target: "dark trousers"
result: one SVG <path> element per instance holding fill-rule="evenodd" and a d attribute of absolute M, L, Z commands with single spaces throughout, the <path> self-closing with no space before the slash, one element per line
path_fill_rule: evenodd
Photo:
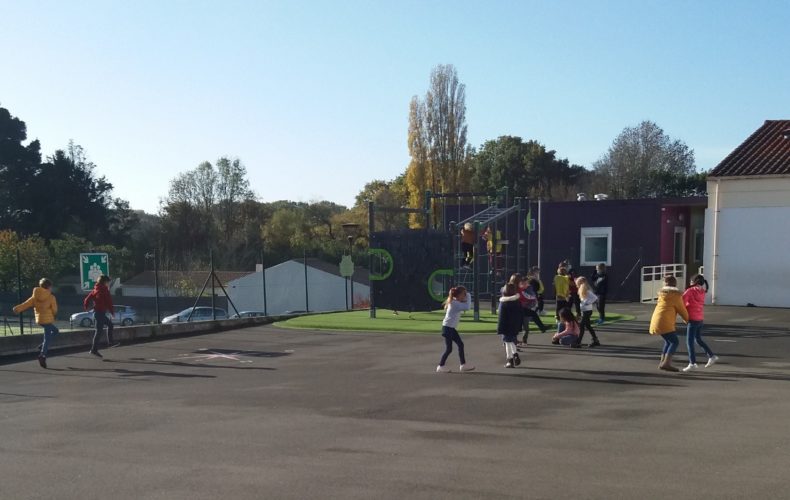
<path fill-rule="evenodd" d="M 469 266 L 472 264 L 473 260 L 474 245 L 470 243 L 461 242 L 461 266 L 465 265 Z"/>
<path fill-rule="evenodd" d="M 542 313 L 544 309 L 544 295 L 542 294 L 537 294 L 537 311 L 538 313 Z"/>
<path fill-rule="evenodd" d="M 108 318 L 105 312 L 95 312 L 94 315 L 95 330 L 91 350 L 93 351 L 97 351 L 100 337 L 103 332 L 105 325 L 107 329 L 107 336 L 108 346 L 113 345 L 113 325 L 111 319 Z"/>
<path fill-rule="evenodd" d="M 580 297 L 576 294 L 570 295 L 569 306 L 571 309 L 575 308 L 577 317 L 581 317 L 580 301 Z"/>
<path fill-rule="evenodd" d="M 442 333 L 445 343 L 446 348 L 441 358 L 439 365 L 444 366 L 449 356 L 452 352 L 454 342 L 458 347 L 459 358 L 461 364 L 465 364 L 465 358 L 464 345 L 457 330 L 451 327 L 443 326 Z"/>
<path fill-rule="evenodd" d="M 605 314 L 606 298 L 606 294 L 602 294 L 598 296 L 597 307 L 599 314 L 599 318 L 601 321 L 605 321 Z"/>
<path fill-rule="evenodd" d="M 527 342 L 529 331 L 529 325 L 530 321 L 534 321 L 535 323 L 541 331 L 546 331 L 546 328 L 537 312 L 537 311 L 527 308 L 523 308 L 523 328 L 524 330 L 523 343 Z"/>
<path fill-rule="evenodd" d="M 570 304 L 567 300 L 558 298 L 556 299 L 555 316 L 555 317 L 559 323 L 559 313 L 562 309 L 571 307 L 570 306 Z"/>
<path fill-rule="evenodd" d="M 589 330 L 594 342 L 597 342 L 598 340 L 596 333 L 593 328 L 590 320 L 592 315 L 592 311 L 582 311 L 582 318 L 580 322 L 580 332 L 578 342 L 580 345 L 586 329 L 590 329 Z"/>

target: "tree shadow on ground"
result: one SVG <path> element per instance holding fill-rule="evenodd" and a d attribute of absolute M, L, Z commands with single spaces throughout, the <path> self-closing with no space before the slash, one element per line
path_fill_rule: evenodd
<path fill-rule="evenodd" d="M 275 368 L 265 367 L 243 366 L 215 365 L 200 363 L 189 363 L 181 361 L 160 360 L 141 358 L 131 358 L 124 360 L 113 360 L 105 359 L 105 362 L 113 363 L 126 364 L 156 365 L 163 366 L 170 366 L 190 368 L 228 369 L 237 370 L 248 370 L 271 371 L 275 371 Z"/>
<path fill-rule="evenodd" d="M 103 373 L 116 374 L 123 378 L 142 377 L 150 376 L 176 378 L 217 378 L 213 375 L 191 374 L 171 372 L 165 372 L 150 370 L 144 370 L 138 371 L 120 368 L 110 368 L 106 369 L 98 368 L 82 368 L 68 367 L 64 369 L 54 368 L 51 371 L 72 372 Z"/>

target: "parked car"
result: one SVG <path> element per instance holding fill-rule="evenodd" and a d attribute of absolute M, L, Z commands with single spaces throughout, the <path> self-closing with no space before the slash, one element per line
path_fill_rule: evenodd
<path fill-rule="evenodd" d="M 136 312 L 135 309 L 129 306 L 119 305 L 114 306 L 115 313 L 111 320 L 114 325 L 129 326 L 137 322 Z M 93 327 L 94 323 L 94 311 L 92 309 L 86 312 L 77 313 L 70 315 L 70 324 L 72 328 L 79 326 L 85 328 Z M 109 313 L 107 316 L 110 317 Z"/>
<path fill-rule="evenodd" d="M 189 316 L 193 309 L 194 308 L 190 307 L 176 314 L 165 317 L 162 321 L 162 323 L 167 323 L 186 322 L 188 318 L 190 322 L 213 320 L 212 307 L 195 307 L 190 319 Z M 216 314 L 216 319 L 228 319 L 227 312 L 223 309 L 219 308 L 215 308 Z"/>
<path fill-rule="evenodd" d="M 257 317 L 263 317 L 268 316 L 264 312 L 260 311 L 242 311 L 237 314 L 234 314 L 229 317 L 232 319 L 246 318 Z"/>

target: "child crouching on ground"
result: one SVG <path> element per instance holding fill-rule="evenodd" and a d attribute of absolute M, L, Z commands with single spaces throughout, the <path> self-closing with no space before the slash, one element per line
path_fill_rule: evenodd
<path fill-rule="evenodd" d="M 442 335 L 444 338 L 446 348 L 436 369 L 437 372 L 445 373 L 452 371 L 445 366 L 447 359 L 452 352 L 453 343 L 457 344 L 460 361 L 460 370 L 461 372 L 474 370 L 475 366 L 467 365 L 465 359 L 464 345 L 456 329 L 460 321 L 460 317 L 463 312 L 470 309 L 470 301 L 466 288 L 462 286 L 450 288 L 449 294 L 444 303 L 444 307 L 446 312 L 443 322 Z"/>
<path fill-rule="evenodd" d="M 579 324 L 577 321 L 570 308 L 563 308 L 559 313 L 560 320 L 563 326 L 563 330 L 555 334 L 552 338 L 552 344 L 559 345 L 557 344 L 566 345 L 572 347 L 579 347 L 579 339 L 580 331 Z"/>
<path fill-rule="evenodd" d="M 36 323 L 43 327 L 44 331 L 44 338 L 38 358 L 39 363 L 42 368 L 47 368 L 46 361 L 49 346 L 53 336 L 59 332 L 54 323 L 58 308 L 55 296 L 51 293 L 52 281 L 46 278 L 42 278 L 39 283 L 39 287 L 34 288 L 32 295 L 27 301 L 14 307 L 13 312 L 18 314 L 30 308 L 34 308 Z"/>
<path fill-rule="evenodd" d="M 512 368 L 521 364 L 521 361 L 517 351 L 516 343 L 518 339 L 518 334 L 521 328 L 523 315 L 520 301 L 520 297 L 516 285 L 508 282 L 503 291 L 503 295 L 500 299 L 499 315 L 497 329 L 497 333 L 502 336 L 505 347 L 507 362 L 505 368 Z"/>

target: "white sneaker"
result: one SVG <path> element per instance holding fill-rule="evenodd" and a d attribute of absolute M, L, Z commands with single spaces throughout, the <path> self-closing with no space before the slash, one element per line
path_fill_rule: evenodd
<path fill-rule="evenodd" d="M 445 366 L 440 365 L 436 367 L 436 372 L 441 373 L 447 373 L 451 372 L 450 368 Z"/>
<path fill-rule="evenodd" d="M 475 370 L 475 368 L 473 365 L 465 364 L 461 364 L 459 370 L 462 372 L 466 372 Z"/>
<path fill-rule="evenodd" d="M 688 366 L 682 369 L 683 372 L 689 372 L 697 369 L 698 367 L 698 366 L 695 362 L 694 364 L 690 363 Z"/>
<path fill-rule="evenodd" d="M 719 359 L 719 357 L 715 355 L 713 355 L 713 356 L 709 358 L 708 362 L 706 363 L 705 368 L 708 368 L 714 365 Z"/>

